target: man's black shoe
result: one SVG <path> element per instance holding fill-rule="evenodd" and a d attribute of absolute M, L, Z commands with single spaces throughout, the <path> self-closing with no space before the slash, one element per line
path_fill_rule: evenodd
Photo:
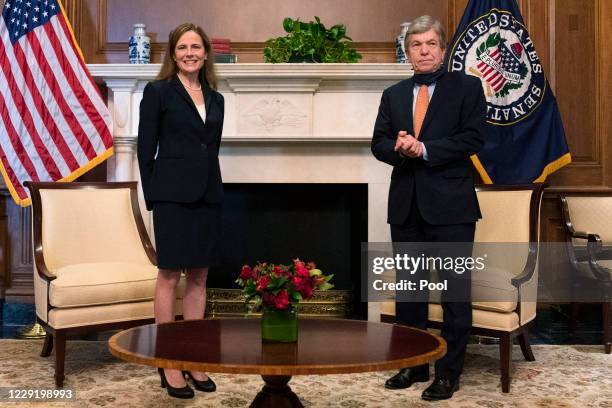
<path fill-rule="evenodd" d="M 390 389 L 404 389 L 410 387 L 413 383 L 418 382 L 425 382 L 429 381 L 429 366 L 422 368 L 424 367 L 407 368 L 401 369 L 397 374 L 390 378 L 385 382 L 385 388 Z"/>
<path fill-rule="evenodd" d="M 422 399 L 430 401 L 444 400 L 452 397 L 455 391 L 459 390 L 459 379 L 454 380 L 454 381 L 440 377 L 436 377 L 431 385 L 423 391 L 422 395 Z"/>

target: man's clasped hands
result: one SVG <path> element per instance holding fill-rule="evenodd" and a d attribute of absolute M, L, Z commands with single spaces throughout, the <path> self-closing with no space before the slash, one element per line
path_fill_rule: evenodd
<path fill-rule="evenodd" d="M 416 139 L 413 135 L 409 135 L 406 131 L 399 131 L 396 141 L 394 150 L 399 151 L 401 155 L 411 158 L 415 158 L 423 156 L 423 144 Z"/>

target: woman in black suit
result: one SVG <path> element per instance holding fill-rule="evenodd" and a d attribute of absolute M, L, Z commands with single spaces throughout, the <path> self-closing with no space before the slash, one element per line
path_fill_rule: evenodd
<path fill-rule="evenodd" d="M 146 85 L 140 107 L 140 117 L 138 139 L 138 157 L 142 183 L 147 209 L 152 210 L 159 272 L 157 281 L 154 305 L 156 324 L 174 320 L 175 291 L 181 272 L 185 271 L 187 282 L 183 303 L 183 319 L 202 319 L 204 315 L 208 268 L 218 262 L 220 237 L 221 205 L 223 191 L 218 156 L 224 119 L 224 98 L 216 90 L 217 84 L 210 41 L 204 31 L 196 25 L 186 23 L 180 25 L 170 33 L 167 50 L 161 70 L 156 80 Z M 192 398 L 194 393 L 185 380 L 184 374 L 191 378 L 196 389 L 210 392 L 216 389 L 214 382 L 203 372 L 184 372 L 168 369 L 159 369 L 162 385 L 172 397 Z"/>

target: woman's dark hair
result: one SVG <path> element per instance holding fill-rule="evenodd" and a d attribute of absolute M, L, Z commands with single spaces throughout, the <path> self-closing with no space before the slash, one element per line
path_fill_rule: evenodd
<path fill-rule="evenodd" d="M 206 52 L 207 58 L 199 72 L 199 79 L 201 83 L 206 82 L 213 89 L 217 89 L 218 82 L 215 71 L 214 62 L 214 53 L 209 38 L 202 28 L 192 23 L 183 23 L 170 32 L 168 42 L 161 69 L 156 79 L 161 80 L 167 80 L 180 71 L 174 58 L 176 46 L 181 36 L 187 32 L 192 31 L 199 35 L 201 38 Z"/>

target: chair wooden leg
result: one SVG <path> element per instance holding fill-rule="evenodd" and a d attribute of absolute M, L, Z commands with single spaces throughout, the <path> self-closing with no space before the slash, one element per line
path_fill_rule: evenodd
<path fill-rule="evenodd" d="M 521 349 L 523 355 L 526 361 L 535 361 L 535 357 L 534 356 L 529 342 L 528 333 L 526 329 L 518 336 L 518 339 Z"/>
<path fill-rule="evenodd" d="M 50 332 L 46 332 L 46 334 L 43 346 L 40 357 L 48 357 L 50 356 L 53 349 L 53 336 Z"/>
<path fill-rule="evenodd" d="M 510 374 L 512 358 L 512 339 L 509 332 L 501 335 L 500 340 L 500 354 L 501 376 L 502 392 L 508 393 L 510 388 Z"/>
<path fill-rule="evenodd" d="M 607 302 L 602 304 L 603 326 L 603 337 L 605 349 L 605 354 L 611 354 L 612 348 L 612 332 L 611 328 L 612 320 L 612 302 Z"/>
<path fill-rule="evenodd" d="M 64 380 L 65 351 L 66 345 L 66 335 L 62 330 L 57 330 L 55 334 L 55 343 L 56 341 L 55 349 L 55 380 L 57 388 L 62 388 Z"/>

